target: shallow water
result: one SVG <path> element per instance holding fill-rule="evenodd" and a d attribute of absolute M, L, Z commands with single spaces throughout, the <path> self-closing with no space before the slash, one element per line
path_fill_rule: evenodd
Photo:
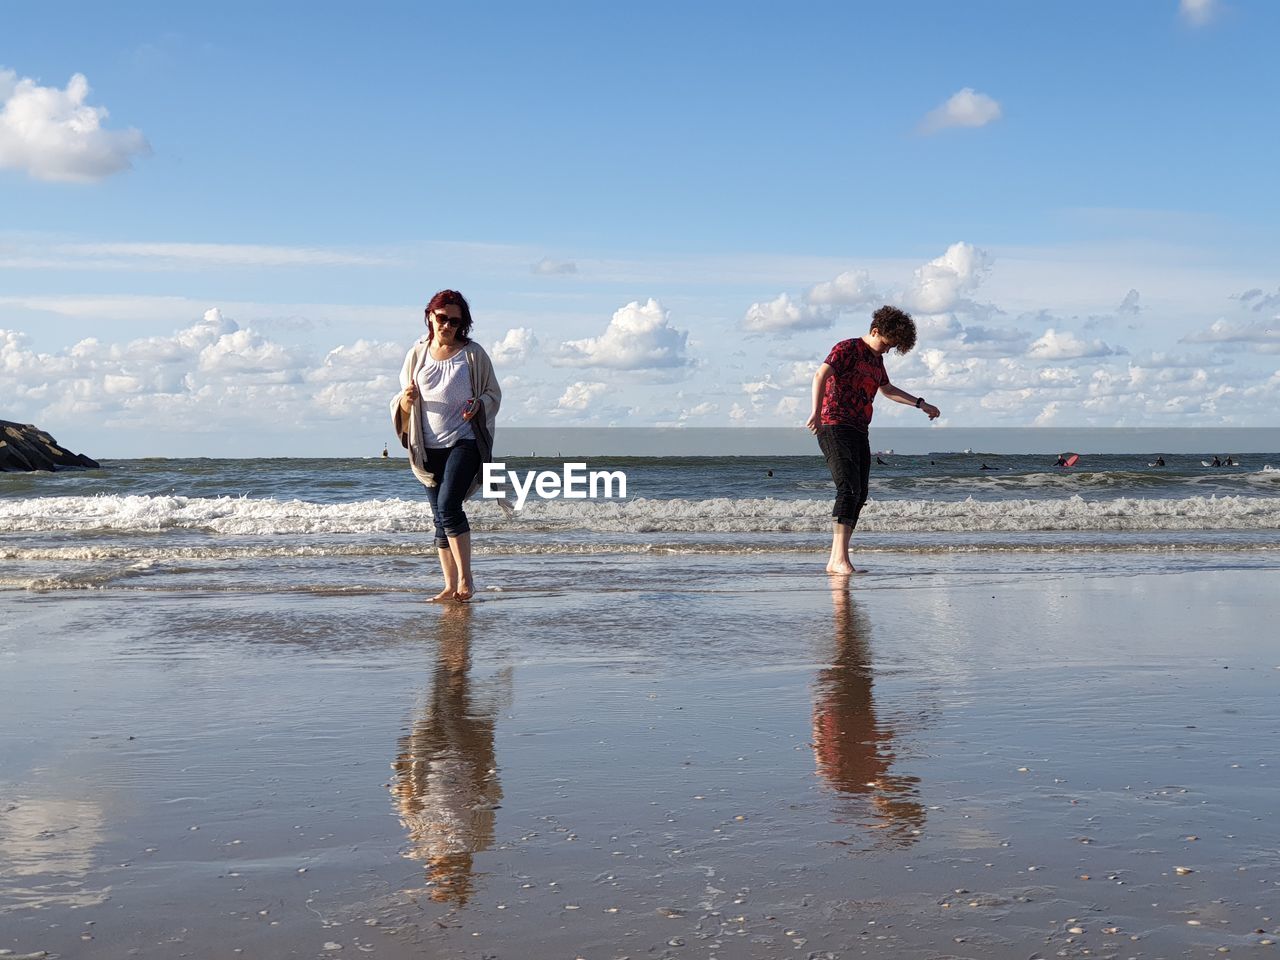
<path fill-rule="evenodd" d="M 102 471 L 67 471 L 49 475 L 0 475 L 0 590 L 194 590 L 380 591 L 430 558 L 432 522 L 422 489 L 400 460 L 194 460 L 108 461 Z M 1113 553 L 1109 567 L 1148 570 L 1161 557 L 1164 569 L 1183 569 L 1204 560 L 1272 566 L 1280 549 L 1280 470 L 1265 469 L 1280 456 L 1249 454 L 1240 468 L 1205 469 L 1192 457 L 1170 455 L 1165 468 L 1148 468 L 1141 454 L 1091 455 L 1075 470 L 1054 470 L 1045 456 L 936 454 L 910 457 L 890 456 L 872 472 L 871 497 L 861 517 L 856 546 L 873 554 L 920 554 L 915 564 L 945 570 L 949 553 L 1013 554 L 1004 564 L 1011 572 L 1038 565 L 1038 554 Z M 626 499 L 531 501 L 510 517 L 492 503 L 472 499 L 467 506 L 479 552 L 505 564 L 504 556 L 591 557 L 696 555 L 758 557 L 782 552 L 819 553 L 830 528 L 832 485 L 820 457 L 614 457 L 594 462 L 592 469 L 624 469 L 629 478 Z M 518 470 L 558 468 L 552 460 L 512 459 L 507 466 Z M 980 473 L 980 461 L 999 469 Z"/>
<path fill-rule="evenodd" d="M 162 573 L 148 589 L 0 595 L 0 948 L 72 955 L 243 956 L 657 957 L 891 957 L 1178 956 L 1239 952 L 1276 933 L 1280 863 L 1273 807 L 1280 670 L 1268 625 L 1279 612 L 1265 553 L 1157 556 L 1144 573 L 1140 554 L 1036 554 L 1029 571 L 1002 554 L 919 555 L 883 552 L 849 590 L 833 590 L 805 554 L 493 557 L 481 561 L 481 584 L 504 586 L 470 607 L 423 605 L 423 560 L 384 557 L 384 589 L 373 590 L 371 566 L 327 591 L 295 589 L 314 570 L 284 569 L 298 558 L 258 558 L 218 589 L 182 590 L 182 576 Z"/>

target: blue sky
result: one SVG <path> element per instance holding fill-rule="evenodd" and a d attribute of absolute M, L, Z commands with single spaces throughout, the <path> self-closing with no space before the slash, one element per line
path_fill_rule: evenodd
<path fill-rule="evenodd" d="M 427 296 L 446 285 L 467 292 L 508 389 L 504 420 L 524 424 L 785 425 L 804 421 L 807 374 L 837 339 L 859 334 L 880 301 L 907 305 L 922 326 L 918 350 L 890 364 L 891 378 L 941 406 L 946 426 L 1270 426 L 1280 395 L 1280 280 L 1274 111 L 1280 82 L 1269 64 L 1280 8 L 1264 0 L 1155 0 L 1145 3 L 658 4 L 616 5 L 220 4 L 215 10 L 146 3 L 9 9 L 0 44 L 0 418 L 33 420 L 99 455 L 265 452 L 360 453 L 388 438 L 384 405 Z M 89 133 L 66 121 L 75 108 L 108 110 Z M 880 410 L 886 424 L 915 425 L 906 408 Z"/>

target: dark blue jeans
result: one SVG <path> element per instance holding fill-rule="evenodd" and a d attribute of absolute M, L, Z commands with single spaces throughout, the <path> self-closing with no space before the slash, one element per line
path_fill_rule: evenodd
<path fill-rule="evenodd" d="M 426 467 L 436 478 L 436 486 L 426 488 L 432 509 L 435 528 L 434 543 L 437 548 L 449 549 L 448 537 L 458 537 L 471 531 L 462 504 L 481 466 L 478 447 L 475 439 L 465 439 L 448 448 L 427 448 L 425 452 Z"/>
<path fill-rule="evenodd" d="M 819 425 L 817 432 L 817 438 L 836 487 L 836 498 L 831 515 L 840 523 L 855 528 L 861 509 L 867 500 L 871 459 L 868 434 L 846 425 Z"/>

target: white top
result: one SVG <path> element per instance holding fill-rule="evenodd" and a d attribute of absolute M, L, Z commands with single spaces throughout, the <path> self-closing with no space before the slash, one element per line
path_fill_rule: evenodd
<path fill-rule="evenodd" d="M 468 400 L 472 398 L 469 368 L 465 350 L 461 350 L 448 360 L 435 360 L 428 354 L 415 376 L 420 395 L 420 421 L 422 425 L 424 445 L 429 448 L 447 448 L 464 439 L 474 439 L 475 435 L 470 423 L 462 418 Z"/>

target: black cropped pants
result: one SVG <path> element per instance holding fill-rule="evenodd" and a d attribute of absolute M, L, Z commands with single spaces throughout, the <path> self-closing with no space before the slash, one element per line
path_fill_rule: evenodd
<path fill-rule="evenodd" d="M 868 434 L 848 425 L 818 425 L 817 439 L 836 487 L 836 498 L 831 515 L 840 523 L 855 528 L 861 510 L 867 499 L 871 458 Z"/>

